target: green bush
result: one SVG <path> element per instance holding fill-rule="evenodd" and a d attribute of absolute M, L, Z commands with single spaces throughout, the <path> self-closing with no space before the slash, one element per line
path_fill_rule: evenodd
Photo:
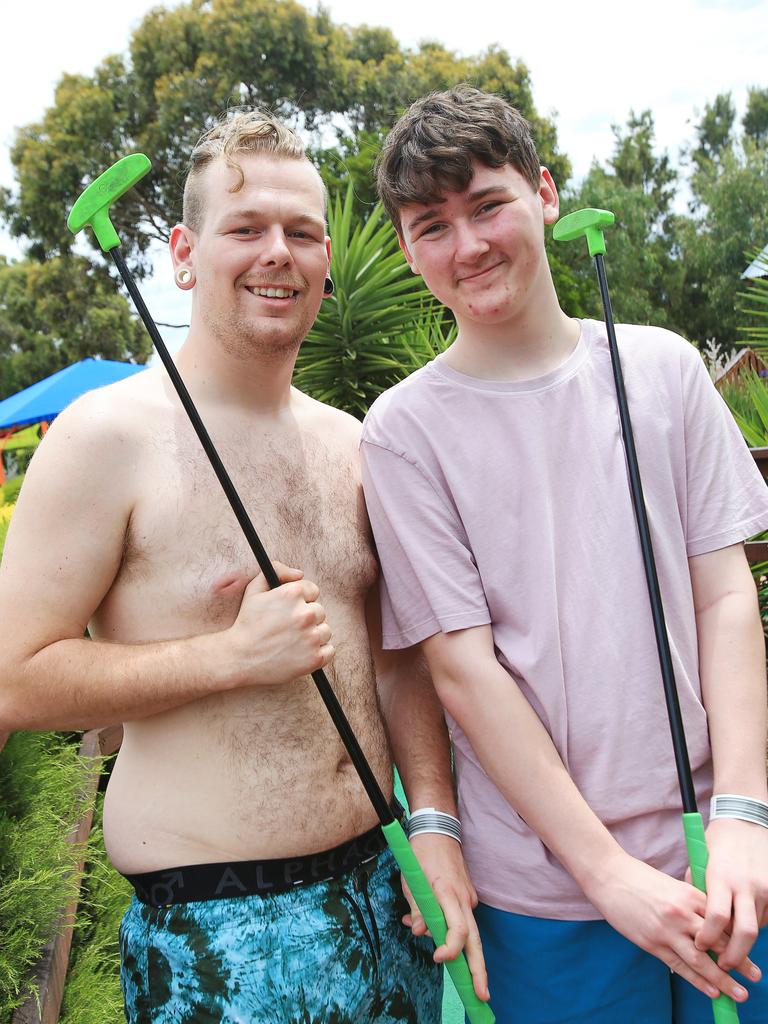
<path fill-rule="evenodd" d="M 108 864 L 101 829 L 101 811 L 104 799 L 100 797 L 88 848 L 88 859 L 61 1013 L 60 1024 L 119 1024 L 124 1020 L 119 975 L 118 926 L 132 894 L 131 885 Z"/>
<path fill-rule="evenodd" d="M 12 504 L 16 501 L 24 479 L 24 474 L 20 474 L 6 481 L 4 485 L 0 488 L 0 505 L 7 504 Z"/>
<path fill-rule="evenodd" d="M 67 838 L 86 806 L 82 795 L 83 766 L 75 747 L 62 736 L 51 733 L 14 733 L 0 753 L 0 1024 L 7 1024 L 14 1008 L 24 1000 L 30 972 L 53 933 L 60 911 L 72 897 L 76 887 L 75 867 L 79 850 Z"/>

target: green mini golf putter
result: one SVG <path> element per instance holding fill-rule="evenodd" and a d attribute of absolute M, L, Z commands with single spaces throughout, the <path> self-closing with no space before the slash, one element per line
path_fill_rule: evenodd
<path fill-rule="evenodd" d="M 603 306 L 627 465 L 628 478 L 644 566 L 669 722 L 683 810 L 682 821 L 692 880 L 697 889 L 706 893 L 706 868 L 708 855 L 702 818 L 698 810 L 676 684 L 651 536 L 618 348 L 603 258 L 606 248 L 602 229 L 614 223 L 614 214 L 608 211 L 588 208 L 567 215 L 555 224 L 552 235 L 556 241 L 570 241 L 585 235 L 590 255 L 594 257 Z M 731 997 L 722 993 L 712 1000 L 712 1011 L 716 1024 L 739 1024 L 736 1004 Z M 711 958 L 716 962 L 717 956 L 710 951 Z"/>
<path fill-rule="evenodd" d="M 151 169 L 151 163 L 148 157 L 140 153 L 135 153 L 122 158 L 104 172 L 90 184 L 74 203 L 67 220 L 67 227 L 75 234 L 90 224 L 103 251 L 107 252 L 120 245 L 120 239 L 109 218 L 109 207 L 121 196 L 136 184 Z"/>

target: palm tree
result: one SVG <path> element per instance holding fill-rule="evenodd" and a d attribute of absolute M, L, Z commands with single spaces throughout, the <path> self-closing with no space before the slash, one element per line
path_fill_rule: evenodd
<path fill-rule="evenodd" d="M 343 199 L 339 194 L 329 206 L 329 229 L 335 290 L 333 296 L 322 303 L 320 313 L 299 354 L 293 383 L 313 397 L 357 416 L 364 415 L 375 397 L 443 350 L 454 339 L 455 327 L 421 282 L 412 275 L 381 204 L 374 206 L 365 222 L 353 219 L 354 190 L 351 183 Z"/>

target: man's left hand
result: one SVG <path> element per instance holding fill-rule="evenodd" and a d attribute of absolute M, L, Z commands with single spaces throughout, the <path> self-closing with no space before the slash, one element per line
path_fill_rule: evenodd
<path fill-rule="evenodd" d="M 487 974 L 479 934 L 472 910 L 477 905 L 478 897 L 467 872 L 460 845 L 450 837 L 427 833 L 414 836 L 410 842 L 445 917 L 448 930 L 445 942 L 436 948 L 433 959 L 439 963 L 454 959 L 464 950 L 473 980 L 474 991 L 481 1000 L 489 999 Z M 403 923 L 411 929 L 414 935 L 431 934 L 403 878 L 403 890 L 411 909 L 403 918 Z"/>

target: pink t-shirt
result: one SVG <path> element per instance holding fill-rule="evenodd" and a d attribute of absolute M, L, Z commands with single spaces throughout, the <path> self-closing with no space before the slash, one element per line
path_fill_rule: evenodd
<path fill-rule="evenodd" d="M 408 647 L 438 632 L 491 624 L 499 659 L 540 716 L 581 793 L 626 851 L 679 878 L 686 868 L 679 793 L 641 555 L 631 502 L 607 340 L 603 324 L 584 320 L 578 346 L 560 368 L 536 379 L 512 382 L 483 381 L 455 371 L 438 358 L 380 397 L 366 418 L 361 446 L 366 499 L 384 575 L 382 590 L 384 644 L 391 648 Z M 768 526 L 768 491 L 734 422 L 712 384 L 696 348 L 667 330 L 619 325 L 617 332 L 696 790 L 705 813 L 712 786 L 711 755 L 698 675 L 697 641 L 687 558 L 741 541 Z M 589 919 L 600 916 L 568 873 L 489 780 L 461 729 L 451 719 L 465 855 L 481 900 L 502 910 L 548 918 Z"/>

